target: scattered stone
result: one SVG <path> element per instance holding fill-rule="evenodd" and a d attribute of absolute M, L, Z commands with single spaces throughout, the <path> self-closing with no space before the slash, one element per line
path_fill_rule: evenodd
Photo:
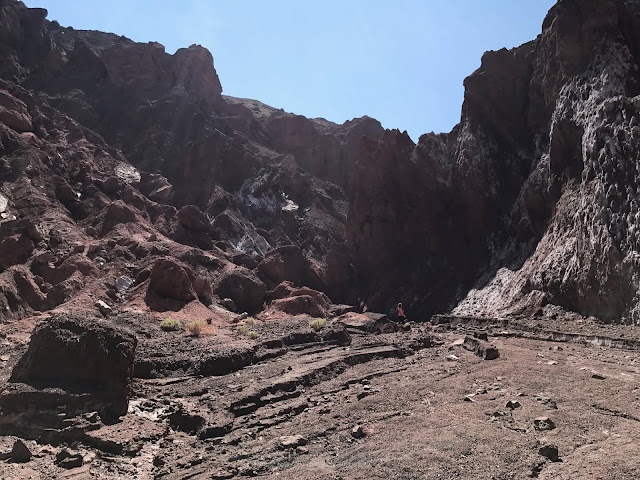
<path fill-rule="evenodd" d="M 224 298 L 221 303 L 223 307 L 232 312 L 236 312 L 237 308 L 235 303 L 232 299 L 228 298 Z"/>
<path fill-rule="evenodd" d="M 10 358 L 10 356 L 8 355 L 4 355 L 0 356 L 0 361 L 5 362 L 7 362 Z"/>
<path fill-rule="evenodd" d="M 126 276 L 122 276 L 118 278 L 117 278 L 115 283 L 116 289 L 118 293 L 122 293 L 126 291 L 130 288 L 133 283 L 132 279 Z"/>
<path fill-rule="evenodd" d="M 366 435 L 365 431 L 361 425 L 357 425 L 352 428 L 351 433 L 352 437 L 358 439 L 364 438 Z"/>
<path fill-rule="evenodd" d="M 296 451 L 297 453 L 302 455 L 303 454 L 308 454 L 309 452 L 308 448 L 307 447 L 299 446 L 296 449 Z"/>
<path fill-rule="evenodd" d="M 488 334 L 485 332 L 474 332 L 473 334 L 475 338 L 486 341 L 488 341 Z"/>
<path fill-rule="evenodd" d="M 557 462 L 560 461 L 559 454 L 557 446 L 549 444 L 545 444 L 539 448 L 539 454 L 547 458 L 553 462 Z"/>
<path fill-rule="evenodd" d="M 539 417 L 534 420 L 534 428 L 539 431 L 543 431 L 552 430 L 556 428 L 555 423 L 548 417 Z"/>
<path fill-rule="evenodd" d="M 17 439 L 14 444 L 10 456 L 12 461 L 18 463 L 26 463 L 31 460 L 32 454 L 28 447 L 24 443 L 21 439 Z"/>
<path fill-rule="evenodd" d="M 487 389 L 483 387 L 476 389 L 476 395 L 482 395 L 487 393 Z"/>
<path fill-rule="evenodd" d="M 307 440 L 304 436 L 300 435 L 295 435 L 293 436 L 284 436 L 280 437 L 279 441 L 280 447 L 284 449 L 287 448 L 295 448 L 307 445 Z"/>
<path fill-rule="evenodd" d="M 113 309 L 105 302 L 101 300 L 98 300 L 95 304 L 95 305 L 104 316 L 107 316 L 113 313 Z"/>
<path fill-rule="evenodd" d="M 472 403 L 476 401 L 473 398 L 474 394 L 471 394 L 466 396 L 465 395 L 464 400 L 465 402 L 469 402 Z"/>
<path fill-rule="evenodd" d="M 452 349 L 458 346 L 462 346 L 463 345 L 465 340 L 464 338 L 460 338 L 451 343 L 448 348 L 451 350 Z"/>
<path fill-rule="evenodd" d="M 61 480 L 83 480 L 93 478 L 88 464 L 83 466 L 70 469 L 57 477 Z"/>
<path fill-rule="evenodd" d="M 56 456 L 56 463 L 61 467 L 67 469 L 76 468 L 82 466 L 84 462 L 83 456 L 78 452 L 67 448 L 63 448 Z"/>
<path fill-rule="evenodd" d="M 500 355 L 498 350 L 495 346 L 488 343 L 483 340 L 467 336 L 464 340 L 463 347 L 468 350 L 474 352 L 478 356 L 486 360 L 493 360 L 499 358 Z"/>
<path fill-rule="evenodd" d="M 363 391 L 357 394 L 357 399 L 360 400 L 364 399 L 365 398 L 373 393 L 371 390 L 365 390 L 367 391 Z"/>
<path fill-rule="evenodd" d="M 506 407 L 512 410 L 522 407 L 519 401 L 515 400 L 511 400 L 507 402 Z"/>
<path fill-rule="evenodd" d="M 453 354 L 449 355 L 445 358 L 449 361 L 456 361 L 460 358 Z"/>
<path fill-rule="evenodd" d="M 0 195 L 0 213 L 1 213 L 5 212 L 8 206 L 8 199 L 1 194 Z"/>
<path fill-rule="evenodd" d="M 557 406 L 555 401 L 547 397 L 541 396 L 537 396 L 536 400 L 549 408 L 553 409 L 557 409 Z"/>
<path fill-rule="evenodd" d="M 605 376 L 601 374 L 596 372 L 597 373 L 593 373 L 591 377 L 598 380 L 604 380 L 605 378 Z"/>
<path fill-rule="evenodd" d="M 540 461 L 534 462 L 531 466 L 531 472 L 529 476 L 531 478 L 538 478 L 539 475 L 542 471 L 546 463 L 546 461 L 542 460 Z"/>
<path fill-rule="evenodd" d="M 546 365 L 551 365 L 549 366 L 558 365 L 558 362 L 553 360 L 546 362 Z"/>

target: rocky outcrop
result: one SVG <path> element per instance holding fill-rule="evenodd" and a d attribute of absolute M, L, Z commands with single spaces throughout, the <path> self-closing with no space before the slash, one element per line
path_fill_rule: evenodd
<path fill-rule="evenodd" d="M 550 303 L 587 315 L 609 320 L 636 318 L 635 216 L 636 182 L 629 175 L 636 169 L 627 162 L 637 156 L 634 135 L 638 86 L 637 35 L 630 33 L 640 13 L 631 1 L 575 2 L 559 1 L 544 22 L 542 34 L 536 41 L 510 51 L 488 52 L 482 59 L 482 67 L 465 81 L 465 100 L 461 122 L 449 135 L 424 135 L 416 146 L 398 132 L 386 134 L 380 142 L 366 142 L 356 167 L 347 230 L 356 252 L 355 261 L 361 287 L 373 309 L 388 307 L 397 301 L 405 301 L 424 315 L 453 307 L 466 296 L 455 312 L 476 315 L 530 314 Z"/>
<path fill-rule="evenodd" d="M 230 298 L 239 311 L 254 313 L 262 309 L 266 293 L 266 287 L 262 281 L 252 272 L 243 267 L 236 267 L 225 272 L 219 277 L 214 288 L 220 299 Z"/>
<path fill-rule="evenodd" d="M 98 394 L 113 407 L 114 414 L 125 415 L 127 408 L 137 339 L 132 334 L 96 319 L 77 316 L 57 315 L 37 326 L 32 335 L 28 349 L 13 370 L 10 381 L 16 383 L 24 383 L 38 388 L 57 387 L 76 392 L 84 392 Z"/>
<path fill-rule="evenodd" d="M 193 284 L 195 279 L 192 271 L 187 267 L 169 258 L 160 259 L 155 262 L 151 271 L 149 288 L 159 295 L 171 298 L 185 302 L 194 301 L 197 297 Z M 204 292 L 205 288 L 203 284 L 200 290 Z"/>

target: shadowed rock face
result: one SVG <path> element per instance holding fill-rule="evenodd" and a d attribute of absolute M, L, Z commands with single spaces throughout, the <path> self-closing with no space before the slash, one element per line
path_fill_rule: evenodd
<path fill-rule="evenodd" d="M 636 204 L 638 196 L 635 174 L 638 77 L 638 23 L 640 15 L 636 2 L 610 1 L 560 1 L 549 13 L 537 40 L 513 50 L 486 53 L 479 70 L 465 80 L 465 99 L 461 122 L 449 135 L 424 135 L 415 147 L 399 133 L 388 133 L 379 142 L 367 142 L 356 166 L 348 225 L 349 238 L 356 249 L 356 267 L 361 273 L 361 291 L 367 291 L 372 308 L 382 308 L 400 299 L 427 313 L 453 306 L 466 296 L 457 312 L 488 315 L 532 312 L 548 303 L 609 320 L 636 319 L 637 277 Z"/>
<path fill-rule="evenodd" d="M 134 357 L 137 341 L 134 335 L 130 333 L 96 319 L 88 319 L 79 317 L 58 315 L 38 326 L 34 331 L 27 351 L 14 368 L 10 381 L 24 383 L 40 388 L 59 387 L 76 391 L 97 393 L 112 405 L 113 411 L 118 415 L 123 415 L 127 412 L 128 399 L 133 371 Z"/>

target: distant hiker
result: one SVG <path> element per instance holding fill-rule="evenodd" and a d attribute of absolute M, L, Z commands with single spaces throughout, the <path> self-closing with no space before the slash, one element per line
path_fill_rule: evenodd
<path fill-rule="evenodd" d="M 398 319 L 400 323 L 405 323 L 406 321 L 406 319 L 402 303 L 398 303 L 397 307 L 397 311 Z"/>

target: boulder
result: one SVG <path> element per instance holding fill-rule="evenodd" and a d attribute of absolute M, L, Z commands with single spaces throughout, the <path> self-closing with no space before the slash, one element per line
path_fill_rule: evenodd
<path fill-rule="evenodd" d="M 4 270 L 10 266 L 22 263 L 29 257 L 34 248 L 33 241 L 25 235 L 13 235 L 0 240 L 0 269 Z"/>
<path fill-rule="evenodd" d="M 58 314 L 36 326 L 32 334 L 28 349 L 15 366 L 9 382 L 28 384 L 39 388 L 54 387 L 97 394 L 110 403 L 115 414 L 124 415 L 127 410 L 137 339 L 133 334 L 100 320 L 84 316 Z"/>
<path fill-rule="evenodd" d="M 8 199 L 4 196 L 1 193 L 0 195 L 0 213 L 4 213 L 6 210 L 8 206 Z"/>
<path fill-rule="evenodd" d="M 464 340 L 463 347 L 468 350 L 474 353 L 485 360 L 493 360 L 499 358 L 500 354 L 496 346 L 490 344 L 487 342 L 480 339 L 467 336 Z"/>
<path fill-rule="evenodd" d="M 20 133 L 34 130 L 33 129 L 31 117 L 28 112 L 26 105 L 5 90 L 0 90 L 0 123 L 4 124 L 8 127 Z"/>
<path fill-rule="evenodd" d="M 279 440 L 279 444 L 282 449 L 293 448 L 306 445 L 307 444 L 307 440 L 304 436 L 300 435 L 293 435 L 291 436 L 282 436 Z"/>
<path fill-rule="evenodd" d="M 180 224 L 189 230 L 196 232 L 208 232 L 211 228 L 209 219 L 199 208 L 193 205 L 188 205 L 181 208 L 177 213 Z"/>
<path fill-rule="evenodd" d="M 31 461 L 32 454 L 28 447 L 24 443 L 21 439 L 17 439 L 14 444 L 10 456 L 11 460 L 16 463 L 25 463 Z"/>
<path fill-rule="evenodd" d="M 560 461 L 558 448 L 554 445 L 550 444 L 544 444 L 539 449 L 539 454 L 547 458 L 553 462 L 557 462 Z"/>
<path fill-rule="evenodd" d="M 534 420 L 534 428 L 539 431 L 543 431 L 552 430 L 556 428 L 555 423 L 548 417 L 539 417 Z"/>
<path fill-rule="evenodd" d="M 365 437 L 366 436 L 366 432 L 365 431 L 361 425 L 357 425 L 352 428 L 351 433 L 352 437 L 356 439 L 360 439 Z"/>
<path fill-rule="evenodd" d="M 105 302 L 101 300 L 98 300 L 95 304 L 95 305 L 98 309 L 104 316 L 108 316 L 113 313 L 113 310 L 111 306 L 110 306 Z"/>
<path fill-rule="evenodd" d="M 196 293 L 199 299 L 203 304 L 208 305 L 212 304 L 213 298 L 213 292 L 210 280 L 207 276 L 197 276 L 194 281 L 193 284 Z"/>
<path fill-rule="evenodd" d="M 82 466 L 84 462 L 83 456 L 78 452 L 67 448 L 63 448 L 56 456 L 56 464 L 61 467 L 67 469 L 77 468 Z"/>
<path fill-rule="evenodd" d="M 188 302 L 195 300 L 197 296 L 193 286 L 193 275 L 186 266 L 181 265 L 172 259 L 167 258 L 163 258 L 156 261 L 152 269 L 150 279 L 150 288 L 155 292 L 161 296 L 172 298 L 183 301 Z"/>
<path fill-rule="evenodd" d="M 102 226 L 102 234 L 105 235 L 111 231 L 116 225 L 136 222 L 137 216 L 135 212 L 127 205 L 120 201 L 111 204 L 108 208 Z"/>
<path fill-rule="evenodd" d="M 506 408 L 508 408 L 512 410 L 514 410 L 521 407 L 521 405 L 519 401 L 515 400 L 509 400 L 506 405 Z"/>
<path fill-rule="evenodd" d="M 297 296 L 275 300 L 271 304 L 271 308 L 292 315 L 298 315 L 305 314 L 314 317 L 319 317 L 323 318 L 327 316 L 327 312 L 318 303 L 316 299 L 309 295 L 301 295 Z"/>
<path fill-rule="evenodd" d="M 289 281 L 282 281 L 277 287 L 272 290 L 268 292 L 267 296 L 269 300 L 273 301 L 274 300 L 285 298 L 290 296 L 295 289 L 293 283 Z"/>
<path fill-rule="evenodd" d="M 150 174 L 143 177 L 139 190 L 151 200 L 160 204 L 170 204 L 173 194 L 173 187 L 164 176 L 157 174 Z"/>
<path fill-rule="evenodd" d="M 278 285 L 282 282 L 287 280 L 297 285 L 306 285 L 312 288 L 322 289 L 323 285 L 321 280 L 311 267 L 308 260 L 305 257 L 299 247 L 292 245 L 277 248 L 269 252 L 264 259 L 257 267 L 257 274 L 267 285 L 272 286 Z"/>
<path fill-rule="evenodd" d="M 126 276 L 121 276 L 116 279 L 115 284 L 116 289 L 118 293 L 122 293 L 128 290 L 134 282 L 132 279 Z"/>
<path fill-rule="evenodd" d="M 372 312 L 367 312 L 360 314 L 351 312 L 343 315 L 337 318 L 337 322 L 349 329 L 358 330 L 376 334 L 397 332 L 401 329 L 398 324 L 390 320 L 386 315 Z"/>
<path fill-rule="evenodd" d="M 222 274 L 218 280 L 215 289 L 216 294 L 221 298 L 228 298 L 232 300 L 239 311 L 245 311 L 252 313 L 259 311 L 262 309 L 266 293 L 266 286 L 252 271 L 242 267 L 236 267 Z"/>

